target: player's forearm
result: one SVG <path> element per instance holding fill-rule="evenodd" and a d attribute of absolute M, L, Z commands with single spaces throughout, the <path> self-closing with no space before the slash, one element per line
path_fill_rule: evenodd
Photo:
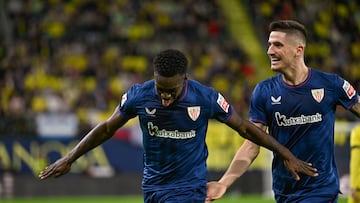
<path fill-rule="evenodd" d="M 247 139 L 252 141 L 252 142 L 264 147 L 280 155 L 284 160 L 288 160 L 296 158 L 287 148 L 282 145 L 271 136 L 268 135 L 265 131 L 260 128 L 253 125 L 248 121 L 244 120 L 243 122 L 246 129 L 244 130 L 243 131 L 242 135 Z"/>
<path fill-rule="evenodd" d="M 285 160 L 292 160 L 297 158 L 285 147 L 278 142 L 271 136 L 268 135 L 262 128 L 258 127 L 254 124 L 253 124 L 249 121 L 245 120 L 238 116 L 238 114 L 234 113 L 233 113 L 230 119 L 227 124 L 232 128 L 238 132 L 241 136 L 251 141 L 256 144 L 264 147 L 278 154 Z"/>
<path fill-rule="evenodd" d="M 99 124 L 86 135 L 74 148 L 70 151 L 66 157 L 68 160 L 68 162 L 72 163 L 78 159 L 81 156 L 92 149 L 96 147 L 111 137 L 112 137 L 116 130 L 112 130 L 108 128 L 105 122 Z"/>
<path fill-rule="evenodd" d="M 218 182 L 224 185 L 228 188 L 240 177 L 244 174 L 251 164 L 255 159 L 259 153 L 260 147 L 257 145 L 253 143 L 248 140 L 245 140 L 245 141 L 242 145 L 237 151 L 230 165 L 227 170 L 223 176 Z"/>
<path fill-rule="evenodd" d="M 224 185 L 228 188 L 240 177 L 244 174 L 250 165 L 252 163 L 248 160 L 236 160 L 232 162 L 230 166 L 226 172 L 218 182 Z"/>

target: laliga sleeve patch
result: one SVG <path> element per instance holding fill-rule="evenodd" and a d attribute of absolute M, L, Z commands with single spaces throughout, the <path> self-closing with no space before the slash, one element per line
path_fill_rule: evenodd
<path fill-rule="evenodd" d="M 220 107 L 221 107 L 227 114 L 229 109 L 229 105 L 228 103 L 223 96 L 219 93 L 218 94 L 217 102 Z"/>
<path fill-rule="evenodd" d="M 123 105 L 127 100 L 127 93 L 126 93 L 122 95 L 121 104 L 121 108 Z"/>
<path fill-rule="evenodd" d="M 342 85 L 343 89 L 347 95 L 350 100 L 356 93 L 355 89 L 353 87 L 348 81 L 344 80 L 343 87 Z"/>

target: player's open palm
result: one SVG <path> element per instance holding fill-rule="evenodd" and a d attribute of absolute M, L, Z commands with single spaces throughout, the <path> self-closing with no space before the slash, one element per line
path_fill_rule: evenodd
<path fill-rule="evenodd" d="M 299 177 L 298 173 L 301 173 L 309 176 L 316 177 L 318 176 L 317 169 L 312 167 L 312 164 L 310 163 L 305 162 L 295 158 L 294 160 L 288 160 L 284 161 L 284 163 L 287 168 L 290 172 L 294 179 L 298 181 L 300 180 L 300 175 Z"/>
<path fill-rule="evenodd" d="M 214 200 L 221 198 L 225 193 L 227 189 L 228 188 L 224 185 L 216 181 L 212 181 L 207 183 L 207 194 L 205 203 L 209 203 Z"/>
<path fill-rule="evenodd" d="M 50 177 L 55 177 L 55 178 L 65 174 L 69 172 L 71 168 L 71 163 L 68 162 L 65 158 L 61 158 L 54 163 L 45 168 L 44 170 L 39 173 L 39 178 L 42 179 L 46 179 Z"/>

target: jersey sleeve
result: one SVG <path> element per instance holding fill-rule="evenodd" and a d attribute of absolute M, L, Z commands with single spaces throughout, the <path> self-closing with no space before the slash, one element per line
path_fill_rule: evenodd
<path fill-rule="evenodd" d="M 137 116 L 136 107 L 138 100 L 139 85 L 137 84 L 135 84 L 125 93 L 122 96 L 120 106 L 120 114 L 125 118 L 129 119 L 133 118 Z"/>
<path fill-rule="evenodd" d="M 261 83 L 255 87 L 251 97 L 250 107 L 249 114 L 250 121 L 257 123 L 261 123 L 265 125 L 269 124 L 268 123 L 265 107 L 266 107 L 264 95 L 267 95 L 262 91 L 264 91 L 262 87 L 261 89 Z"/>
<path fill-rule="evenodd" d="M 225 122 L 229 119 L 231 114 L 232 114 L 233 108 L 231 104 L 227 102 L 227 101 L 223 95 L 219 93 L 214 90 L 211 95 L 211 103 L 212 107 L 211 114 L 212 115 L 211 117 L 221 122 Z"/>
<path fill-rule="evenodd" d="M 337 92 L 338 94 L 339 101 L 338 101 L 344 108 L 349 109 L 356 103 L 358 102 L 359 96 L 356 90 L 355 89 L 349 82 L 338 76 L 336 76 L 336 82 L 335 84 L 339 87 Z"/>

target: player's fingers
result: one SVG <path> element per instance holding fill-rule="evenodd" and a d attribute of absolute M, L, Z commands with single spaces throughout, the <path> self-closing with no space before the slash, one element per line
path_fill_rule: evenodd
<path fill-rule="evenodd" d="M 48 167 L 47 167 L 39 173 L 39 177 L 40 179 L 44 179 L 47 178 L 49 172 L 48 172 L 50 168 Z"/>
<path fill-rule="evenodd" d="M 39 178 L 42 179 L 42 180 L 47 178 L 51 176 L 51 172 L 50 174 L 48 171 L 44 171 L 40 173 Z"/>
<path fill-rule="evenodd" d="M 43 175 L 45 173 L 45 169 L 46 171 L 48 167 L 46 167 L 46 168 L 41 171 L 40 170 L 39 177 Z"/>
<path fill-rule="evenodd" d="M 45 179 L 49 177 L 48 173 L 42 172 L 39 176 L 39 177 L 41 180 Z"/>
<path fill-rule="evenodd" d="M 40 179 L 44 179 L 48 178 L 52 176 L 54 176 L 55 168 L 53 165 L 51 165 L 47 167 L 42 171 L 40 172 L 39 177 Z"/>
<path fill-rule="evenodd" d="M 299 179 L 300 181 L 300 178 L 297 172 L 297 171 L 301 172 L 303 171 L 303 167 L 304 163 L 300 162 L 299 162 L 294 165 L 293 165 L 288 161 L 284 161 L 284 164 L 289 171 L 293 178 L 298 181 Z"/>
<path fill-rule="evenodd" d="M 304 170 L 302 173 L 303 173 L 310 176 L 314 177 L 318 176 L 317 169 L 317 168 L 312 167 L 312 164 L 310 163 L 306 163 Z"/>
<path fill-rule="evenodd" d="M 296 171 L 291 171 L 291 174 L 296 181 L 299 181 L 300 179 L 300 177 Z"/>

